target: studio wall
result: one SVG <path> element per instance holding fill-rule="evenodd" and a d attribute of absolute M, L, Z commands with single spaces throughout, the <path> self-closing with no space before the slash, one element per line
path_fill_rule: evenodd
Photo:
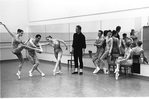
<path fill-rule="evenodd" d="M 8 28 L 12 33 L 16 33 L 19 28 L 24 30 L 24 37 L 23 35 L 22 40 L 26 40 L 28 37 L 28 1 L 26 0 L 0 0 L 0 22 L 3 22 Z M 11 44 L 12 38 L 6 30 L 1 24 L 0 27 L 0 51 L 1 55 L 0 60 L 6 60 L 13 59 L 17 59 L 17 57 L 16 56 L 12 54 L 11 49 Z"/>

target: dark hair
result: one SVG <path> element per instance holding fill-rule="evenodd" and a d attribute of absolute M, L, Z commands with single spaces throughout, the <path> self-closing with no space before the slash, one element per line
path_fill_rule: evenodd
<path fill-rule="evenodd" d="M 108 30 L 108 32 L 113 32 L 110 30 Z"/>
<path fill-rule="evenodd" d="M 138 41 L 137 44 L 139 46 L 141 46 L 143 44 L 142 41 Z"/>
<path fill-rule="evenodd" d="M 125 33 L 123 33 L 123 37 L 126 36 L 128 35 Z"/>
<path fill-rule="evenodd" d="M 38 34 L 34 37 L 38 38 L 39 36 L 41 39 L 41 35 L 39 34 Z"/>
<path fill-rule="evenodd" d="M 103 31 L 102 30 L 98 30 L 99 33 L 100 31 L 102 35 L 103 33 Z"/>
<path fill-rule="evenodd" d="M 75 26 L 80 30 L 82 29 L 80 25 Z"/>
<path fill-rule="evenodd" d="M 121 29 L 121 27 L 119 26 L 118 27 L 117 25 L 116 30 L 118 33 Z"/>
<path fill-rule="evenodd" d="M 107 36 L 108 30 L 104 30 L 103 34 L 105 35 L 103 36 Z"/>
<path fill-rule="evenodd" d="M 17 32 L 18 33 L 23 32 L 23 30 L 22 29 L 18 29 Z"/>
<path fill-rule="evenodd" d="M 114 36 L 116 34 L 116 30 L 113 30 L 112 32 L 112 36 Z"/>
<path fill-rule="evenodd" d="M 133 29 L 131 29 L 130 35 L 133 35 L 135 30 Z"/>
<path fill-rule="evenodd" d="M 53 37 L 49 35 L 49 36 L 46 37 L 47 40 L 47 38 L 51 38 Z"/>
<path fill-rule="evenodd" d="M 136 30 L 132 29 L 131 28 L 131 32 L 134 32 Z"/>

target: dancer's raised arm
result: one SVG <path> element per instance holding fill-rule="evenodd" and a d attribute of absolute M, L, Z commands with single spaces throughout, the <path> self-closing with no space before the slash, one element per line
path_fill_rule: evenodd
<path fill-rule="evenodd" d="M 66 47 L 66 51 L 68 48 L 65 42 L 64 41 L 59 39 L 59 41 L 63 43 Z"/>
<path fill-rule="evenodd" d="M 10 32 L 6 25 L 1 22 L 0 23 L 2 25 L 3 25 L 10 35 L 14 38 L 15 36 L 16 35 Z"/>

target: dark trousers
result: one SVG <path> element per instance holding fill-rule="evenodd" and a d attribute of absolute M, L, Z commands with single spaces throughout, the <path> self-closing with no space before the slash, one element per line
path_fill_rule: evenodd
<path fill-rule="evenodd" d="M 80 65 L 80 69 L 83 69 L 83 65 L 82 54 L 82 49 L 74 49 L 74 58 L 75 68 L 78 68 L 78 60 L 79 58 Z"/>

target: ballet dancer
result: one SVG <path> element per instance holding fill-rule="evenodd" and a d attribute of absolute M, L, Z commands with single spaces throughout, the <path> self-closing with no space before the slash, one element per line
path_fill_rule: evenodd
<path fill-rule="evenodd" d="M 126 42 L 125 54 L 124 57 L 118 57 L 118 59 L 116 61 L 116 68 L 114 74 L 115 72 L 115 79 L 118 80 L 119 75 L 119 71 L 120 65 L 132 65 L 133 61 L 132 58 L 133 52 L 130 46 L 131 46 L 131 43 L 130 42 Z"/>
<path fill-rule="evenodd" d="M 54 49 L 54 54 L 56 59 L 56 63 L 53 71 L 53 75 L 57 74 L 55 73 L 61 74 L 62 73 L 61 68 L 61 60 L 63 52 L 61 47 L 60 44 L 61 43 L 63 43 L 66 47 L 66 51 L 68 48 L 66 44 L 63 40 L 59 39 L 54 39 L 49 35 L 50 36 L 46 37 L 46 40 L 49 42 L 41 45 L 49 45 L 53 47 Z M 59 70 L 57 73 L 56 70 L 59 65 Z"/>
<path fill-rule="evenodd" d="M 108 62 L 107 62 L 109 58 L 109 56 L 110 56 L 112 51 L 113 45 L 112 33 L 110 29 L 107 33 L 107 37 L 105 37 L 106 41 L 106 45 L 104 54 L 102 55 L 100 59 L 101 61 L 104 65 L 103 69 L 104 73 L 105 74 L 109 74 L 108 67 Z"/>
<path fill-rule="evenodd" d="M 101 64 L 101 60 L 100 59 L 104 52 L 103 44 L 105 39 L 102 37 L 103 32 L 104 31 L 100 30 L 98 32 L 98 37 L 95 42 L 94 45 L 95 46 L 97 47 L 97 50 L 95 55 L 94 56 L 93 60 L 92 60 L 96 68 L 93 72 L 94 73 L 98 73 L 99 69 L 100 71 L 100 66 L 99 65 Z"/>
<path fill-rule="evenodd" d="M 29 71 L 29 76 L 32 77 L 33 75 L 33 71 L 35 70 L 40 73 L 40 74 L 43 78 L 45 75 L 39 68 L 39 60 L 36 54 L 36 51 L 38 53 L 42 53 L 43 51 L 43 50 L 40 43 L 39 44 L 41 37 L 40 33 L 39 35 L 38 33 L 35 37 L 35 39 L 31 38 L 29 40 L 27 43 L 27 45 L 34 48 L 38 48 L 39 50 L 38 51 L 32 50 L 28 50 L 27 53 L 27 57 L 29 60 L 33 65 L 32 69 Z"/>
<path fill-rule="evenodd" d="M 17 32 L 17 34 L 15 34 L 9 31 L 9 30 L 6 25 L 1 22 L 0 21 L 0 25 L 3 25 L 8 32 L 12 37 L 13 41 L 12 39 L 12 53 L 16 55 L 18 58 L 20 62 L 19 66 L 18 67 L 18 72 L 16 74 L 19 80 L 20 80 L 21 76 L 21 71 L 24 61 L 23 56 L 21 52 L 23 49 L 30 50 L 30 49 L 33 50 L 37 50 L 38 52 L 38 49 L 34 48 L 32 48 L 26 45 L 26 42 L 24 42 L 19 38 L 23 36 L 24 31 L 22 29 L 18 29 Z"/>

